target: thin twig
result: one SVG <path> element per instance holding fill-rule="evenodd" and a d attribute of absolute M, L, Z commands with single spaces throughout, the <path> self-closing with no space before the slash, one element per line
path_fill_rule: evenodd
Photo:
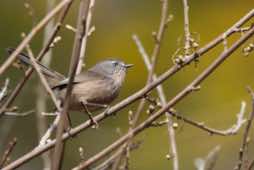
<path fill-rule="evenodd" d="M 89 35 L 90 27 L 91 27 L 92 15 L 95 3 L 95 0 L 90 0 L 89 4 L 89 8 L 86 21 L 84 22 L 87 22 L 83 24 L 85 24 L 85 33 L 82 39 L 82 43 L 81 48 L 79 62 L 77 67 L 77 71 L 76 74 L 79 74 L 82 70 L 82 68 L 84 64 L 85 55 L 86 51 L 87 41 Z M 92 28 L 94 28 L 93 26 Z"/>
<path fill-rule="evenodd" d="M 153 76 L 160 51 L 162 42 L 164 35 L 168 22 L 168 0 L 162 0 L 161 3 L 161 15 L 160 22 L 158 30 L 158 32 L 153 34 L 155 42 L 155 43 L 151 56 L 151 66 L 149 70 L 148 71 L 148 76 L 146 85 L 149 85 L 153 80 Z M 145 104 L 145 99 L 141 99 L 141 100 L 133 117 L 134 117 L 130 126 L 129 131 L 133 131 L 132 130 L 136 125 L 136 124 Z M 131 145 L 132 138 L 131 136 L 126 145 L 127 154 L 128 153 L 129 147 L 130 143 Z M 122 154 L 119 157 L 118 161 L 117 160 L 116 163 L 113 167 L 113 170 L 117 169 L 118 168 L 116 164 L 119 162 L 120 162 Z M 128 157 L 126 156 L 125 162 L 129 161 L 128 160 Z M 125 146 L 124 148 L 120 148 L 120 150 L 124 151 Z"/>
<path fill-rule="evenodd" d="M 56 117 L 50 127 L 47 129 L 46 133 L 42 136 L 40 140 L 38 148 L 39 147 L 40 147 L 46 144 L 48 141 L 51 135 L 56 128 L 59 122 L 60 118 L 60 114 L 58 113 L 57 112 Z"/>
<path fill-rule="evenodd" d="M 93 118 L 98 122 L 99 122 L 111 116 L 116 114 L 116 112 L 122 109 L 141 98 L 160 84 L 179 71 L 183 66 L 188 64 L 204 54 L 213 48 L 217 45 L 222 42 L 222 35 L 220 35 L 217 37 L 202 48 L 201 48 L 195 52 L 197 53 L 191 55 L 188 59 L 185 64 L 180 66 L 176 64 L 161 75 L 154 81 L 149 85 L 144 87 L 135 93 L 109 109 L 107 113 L 102 113 Z M 56 144 L 56 140 L 53 140 L 48 143 L 29 152 L 13 162 L 4 168 L 3 170 L 9 170 L 18 167 L 39 155 L 44 152 L 52 148 Z M 87 121 L 72 129 L 67 133 L 63 134 L 62 139 L 64 140 L 68 139 L 73 135 L 75 135 L 88 128 L 92 126 L 90 122 L 90 120 Z M 228 36 L 235 32 L 234 30 L 235 28 L 239 28 L 241 26 L 246 22 L 253 17 L 254 13 L 254 9 L 252 9 L 233 26 L 227 30 Z M 118 143 L 122 144 L 123 143 L 120 143 L 125 141 L 125 137 Z"/>
<path fill-rule="evenodd" d="M 31 63 L 34 68 L 36 71 L 43 85 L 50 96 L 52 100 L 58 111 L 60 111 L 61 110 L 60 105 L 60 104 L 57 99 L 54 93 L 50 87 L 48 83 L 48 82 L 45 77 L 41 71 L 41 69 L 40 69 L 38 64 L 37 63 L 35 58 L 28 44 L 27 43 L 27 48 L 26 46 L 28 53 L 29 58 L 30 56 Z"/>
<path fill-rule="evenodd" d="M 7 111 L 3 114 L 7 116 L 11 116 L 22 117 L 27 116 L 35 112 L 34 110 L 28 110 L 30 111 L 20 112 Z"/>
<path fill-rule="evenodd" d="M 239 153 L 239 157 L 237 163 L 237 164 L 234 169 L 235 170 L 240 170 L 243 164 L 243 160 L 245 155 L 246 148 L 248 143 L 248 138 L 250 130 L 254 117 L 254 93 L 250 87 L 248 87 L 248 90 L 251 96 L 252 100 L 252 112 L 251 112 L 247 121 L 247 123 L 246 127 L 244 131 L 242 142 L 242 143 Z"/>
<path fill-rule="evenodd" d="M 41 138 L 47 129 L 47 124 L 45 116 L 44 117 L 41 113 L 46 110 L 46 105 L 47 105 L 46 101 L 46 96 L 44 93 L 44 91 L 42 85 L 39 83 L 38 82 L 37 89 L 37 93 L 36 108 L 37 110 L 36 115 L 37 123 L 37 128 L 39 144 L 41 144 L 40 138 Z M 51 34 L 54 30 L 54 25 L 55 21 L 53 18 L 46 26 L 44 30 L 43 41 L 43 46 L 46 46 L 50 38 Z M 52 163 L 50 157 L 50 152 L 47 152 L 43 154 L 42 153 L 41 158 L 43 162 L 43 169 L 46 170 L 50 170 L 51 165 Z M 43 61 L 42 59 L 42 64 L 46 66 L 47 68 L 50 65 L 52 57 L 52 50 L 49 50 L 45 55 Z M 46 3 L 46 11 L 44 12 L 48 13 L 54 6 L 56 2 L 56 0 L 47 0 Z M 53 41 L 50 46 L 52 48 L 54 47 L 59 38 L 55 37 Z"/>
<path fill-rule="evenodd" d="M 101 164 L 94 168 L 93 169 L 93 170 L 97 170 L 112 169 L 113 167 L 113 165 L 115 165 L 116 160 L 119 160 L 119 155 L 123 155 L 124 153 L 125 152 L 126 152 L 127 143 L 126 143 L 124 144 L 123 145 L 123 146 L 113 154 Z M 71 169 L 74 170 L 75 170 L 75 168 Z"/>
<path fill-rule="evenodd" d="M 177 113 L 177 112 L 172 110 L 167 112 L 169 114 L 178 119 L 183 121 L 188 124 L 198 128 L 209 133 L 210 135 L 214 135 L 227 136 L 234 135 L 239 131 L 242 126 L 246 121 L 246 119 L 244 119 L 244 115 L 246 107 L 246 103 L 242 101 L 240 111 L 237 115 L 237 119 L 235 125 L 234 123 L 231 127 L 224 130 L 220 130 L 208 127 L 209 126 L 206 126 L 204 122 L 199 122 L 192 120 L 181 114 Z M 148 126 L 153 127 L 158 127 L 169 124 L 168 123 L 168 119 L 167 121 L 158 122 L 158 123 L 154 122 Z"/>
<path fill-rule="evenodd" d="M 173 127 L 173 122 L 171 116 L 167 114 L 165 114 L 167 119 L 167 123 L 168 135 L 169 133 L 168 138 L 170 142 L 171 149 L 170 153 L 172 153 L 174 164 L 174 170 L 179 169 L 179 163 L 177 149 L 175 137 L 175 133 Z M 152 66 L 149 60 L 149 58 L 142 44 L 137 35 L 133 35 L 133 39 L 136 44 L 143 59 L 147 69 L 150 70 Z M 166 105 L 166 97 L 162 86 L 161 84 L 156 87 L 156 88 L 161 102 L 163 106 Z M 157 77 L 156 74 L 153 74 L 152 77 L 154 81 L 158 78 Z"/>
<path fill-rule="evenodd" d="M 122 150 L 118 149 L 120 150 L 117 151 L 113 154 L 107 159 L 97 166 L 98 167 L 93 168 L 93 170 L 104 170 L 108 169 L 114 165 L 111 164 L 113 164 L 115 160 L 119 157 L 119 155 L 123 154 L 122 152 Z M 130 151 L 135 150 L 139 148 L 142 142 L 143 141 L 138 141 L 134 143 L 133 143 L 129 146 L 130 150 Z M 123 145 L 123 148 L 127 146 Z M 123 151 L 124 152 L 126 152 L 126 150 Z M 74 168 L 73 170 L 75 170 Z"/>
<path fill-rule="evenodd" d="M 183 1 L 184 15 L 184 24 L 185 40 L 185 46 L 184 44 L 185 55 L 189 55 L 191 52 L 191 36 L 189 26 L 189 9 L 188 0 L 181 0 Z"/>
<path fill-rule="evenodd" d="M 64 147 L 64 142 L 62 139 L 62 135 L 65 129 L 70 127 L 67 127 L 68 113 L 72 90 L 73 81 L 76 74 L 78 64 L 80 56 L 81 49 L 83 36 L 85 35 L 86 27 L 86 22 L 89 9 L 90 0 L 82 0 L 80 3 L 80 7 L 77 24 L 77 31 L 75 37 L 73 48 L 73 50 L 71 60 L 71 65 L 70 63 L 68 78 L 69 76 L 69 81 L 66 89 L 65 100 L 63 104 L 63 108 L 60 114 L 60 118 L 59 123 L 57 128 L 56 139 L 56 144 L 54 152 L 53 159 L 52 170 L 56 170 L 61 169 Z"/>
<path fill-rule="evenodd" d="M 13 150 L 17 142 L 17 138 L 12 138 L 14 139 L 10 141 L 7 148 L 4 153 L 4 154 L 1 159 L 0 164 L 0 168 L 2 168 L 7 162 L 11 153 Z"/>
<path fill-rule="evenodd" d="M 7 78 L 5 81 L 4 85 L 1 90 L 0 93 L 0 102 L 6 97 L 9 83 L 9 79 Z"/>
<path fill-rule="evenodd" d="M 247 170 L 253 170 L 254 164 L 254 158 L 251 162 L 250 160 L 250 164 L 248 166 Z"/>

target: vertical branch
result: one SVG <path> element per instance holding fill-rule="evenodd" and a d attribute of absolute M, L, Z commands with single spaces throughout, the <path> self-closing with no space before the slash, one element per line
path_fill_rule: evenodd
<path fill-rule="evenodd" d="M 244 159 L 244 155 L 247 147 L 248 142 L 248 138 L 251 127 L 254 117 L 254 93 L 250 87 L 248 87 L 248 90 L 251 96 L 252 102 L 252 112 L 251 112 L 247 121 L 247 123 L 246 127 L 244 131 L 242 142 L 242 144 L 239 152 L 239 156 L 237 164 L 234 169 L 235 170 L 240 170 L 243 164 Z"/>
<path fill-rule="evenodd" d="M 149 70 L 147 82 L 146 86 L 147 85 L 149 85 L 152 81 L 154 79 L 152 79 L 155 69 L 156 64 L 157 62 L 161 47 L 161 45 L 164 33 L 165 33 L 165 29 L 167 25 L 168 21 L 168 0 L 163 0 L 162 2 L 161 0 L 162 6 L 161 15 L 161 19 L 158 31 L 155 36 L 155 45 L 153 49 L 153 51 L 151 57 L 151 66 Z M 142 99 L 139 105 L 136 113 L 133 120 L 135 126 L 135 122 L 137 122 L 137 120 L 144 105 L 145 101 L 146 100 Z"/>
<path fill-rule="evenodd" d="M 72 54 L 71 60 L 71 64 L 69 68 L 69 75 L 68 73 L 69 81 L 67 87 L 63 109 L 60 114 L 60 120 L 57 129 L 56 140 L 56 144 L 53 157 L 53 161 L 52 170 L 56 170 L 61 169 L 61 166 L 64 149 L 64 141 L 62 140 L 62 136 L 63 132 L 66 127 L 68 114 L 69 105 L 71 97 L 72 87 L 73 81 L 76 74 L 78 64 L 79 60 L 82 41 L 83 36 L 85 35 L 86 27 L 86 20 L 87 18 L 90 1 L 91 0 L 82 0 L 80 3 L 79 15 L 78 16 L 77 27 Z"/>
<path fill-rule="evenodd" d="M 161 47 L 162 39 L 163 39 L 166 27 L 169 20 L 168 19 L 168 0 L 162 0 L 161 3 L 161 15 L 159 27 L 157 32 L 153 33 L 155 43 L 151 56 L 151 68 L 149 69 L 147 81 L 146 85 L 149 85 L 152 81 L 153 80 L 152 77 L 154 73 L 156 64 L 159 56 Z M 129 132 L 131 132 L 134 127 L 135 127 L 139 117 L 144 107 L 145 103 L 145 99 L 142 99 L 139 104 L 137 109 L 134 115 L 131 125 L 129 129 Z M 127 149 L 127 154 L 131 143 L 132 139 L 131 135 L 127 143 L 126 147 L 124 147 L 120 148 L 120 150 L 124 151 L 125 148 Z M 126 161 L 128 161 L 128 159 L 126 156 Z M 120 160 L 121 158 L 117 159 Z M 118 162 L 117 160 L 116 163 Z"/>
<path fill-rule="evenodd" d="M 4 85 L 1 89 L 0 92 L 0 102 L 2 102 L 2 100 L 6 97 L 9 84 L 9 80 L 8 77 L 5 81 Z"/>
<path fill-rule="evenodd" d="M 0 168 L 2 168 L 7 162 L 11 153 L 13 150 L 17 142 L 17 138 L 14 138 L 14 139 L 10 141 L 7 148 L 4 153 L 4 154 L 1 159 L 0 164 Z"/>
<path fill-rule="evenodd" d="M 92 14 L 95 3 L 95 0 L 91 0 L 89 4 L 89 9 L 86 22 L 85 27 L 85 33 L 82 39 L 82 42 L 80 56 L 79 61 L 77 69 L 77 74 L 81 72 L 82 71 L 83 63 L 84 65 L 83 61 L 84 63 L 86 49 L 88 36 L 89 36 L 89 31 L 91 27 Z"/>
<path fill-rule="evenodd" d="M 48 93 L 52 100 L 58 111 L 60 111 L 60 106 L 55 95 L 49 85 L 45 77 L 42 73 L 37 62 L 36 61 L 36 60 L 31 50 L 29 45 L 27 45 L 26 50 L 27 48 L 29 58 L 30 58 L 32 66 L 33 66 L 38 75 L 40 79 L 42 84 Z"/>
<path fill-rule="evenodd" d="M 175 134 L 173 126 L 173 122 L 171 117 L 170 115 L 166 113 L 165 115 L 167 119 L 167 124 L 169 141 L 170 141 L 171 152 L 173 156 L 173 160 L 174 164 L 173 165 L 175 170 L 179 169 L 179 163 L 177 150 L 177 146 L 175 138 Z M 134 35 L 133 38 L 133 39 L 135 42 L 141 55 L 148 70 L 151 70 L 152 65 L 151 64 L 149 60 L 149 58 L 141 42 L 138 37 L 139 36 Z M 162 86 L 161 84 L 156 87 L 158 95 L 160 99 L 162 106 L 165 106 L 166 104 L 166 97 Z M 156 80 L 157 78 L 156 74 L 153 74 L 153 80 Z"/>
<path fill-rule="evenodd" d="M 189 27 L 189 8 L 188 3 L 187 1 L 189 0 L 183 0 L 184 16 L 184 24 L 185 40 L 185 46 L 184 44 L 185 55 L 189 55 L 191 51 L 190 52 L 191 46 L 191 37 Z"/>
<path fill-rule="evenodd" d="M 47 123 L 45 118 L 41 113 L 46 110 L 46 97 L 44 93 L 44 91 L 41 84 L 39 83 L 38 82 L 37 89 L 37 96 L 36 107 L 37 113 L 36 111 L 37 125 L 38 139 L 40 140 L 41 137 L 47 129 Z M 44 46 L 46 46 L 50 38 L 51 32 L 53 32 L 54 28 L 54 20 L 51 20 L 46 26 L 44 30 L 43 45 Z M 49 170 L 51 166 L 50 153 L 51 152 L 47 152 L 43 154 L 42 155 L 41 157 L 43 161 L 44 170 Z M 45 55 L 43 61 L 42 59 L 42 63 L 46 66 L 49 66 L 51 61 L 52 55 L 52 50 L 49 50 Z M 56 1 L 54 0 L 47 0 L 46 3 L 46 13 L 48 13 L 54 6 Z"/>
<path fill-rule="evenodd" d="M 161 47 L 161 44 L 164 36 L 165 30 L 169 21 L 168 8 L 168 0 L 162 0 L 161 3 L 162 3 L 161 12 L 161 19 L 158 31 L 155 36 L 155 44 L 151 57 L 151 63 L 152 63 L 150 72 L 149 73 L 149 81 L 152 81 L 152 76 L 154 72 L 155 69 L 155 65 L 157 64 L 157 57 L 159 56 Z"/>
<path fill-rule="evenodd" d="M 251 161 L 250 162 L 246 170 L 253 170 L 254 164 L 254 159 Z"/>
<path fill-rule="evenodd" d="M 156 75 L 154 75 L 155 66 L 157 62 L 157 57 L 160 53 L 161 45 L 164 33 L 170 18 L 169 19 L 168 8 L 168 0 L 164 0 L 162 1 L 161 20 L 158 32 L 155 37 L 155 46 L 153 50 L 151 60 L 151 65 L 149 62 L 149 58 L 144 49 L 141 43 L 138 39 L 138 37 L 135 38 L 135 36 L 132 38 L 136 39 L 136 43 L 141 54 L 149 71 L 148 79 L 148 83 L 151 82 L 156 79 Z M 168 122 L 168 130 L 171 152 L 173 155 L 173 164 L 174 170 L 178 170 L 179 168 L 179 163 L 177 149 L 177 145 L 175 139 L 175 133 L 173 127 L 173 122 L 171 116 L 167 114 L 165 114 L 167 118 Z M 166 98 L 163 92 L 163 90 L 162 86 L 158 86 L 157 88 L 160 99 L 163 105 L 167 104 L 166 103 Z M 140 104 L 140 109 L 144 104 L 144 100 L 143 98 Z"/>

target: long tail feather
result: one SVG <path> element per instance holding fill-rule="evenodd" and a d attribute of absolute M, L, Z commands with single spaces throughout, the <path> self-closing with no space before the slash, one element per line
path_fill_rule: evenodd
<path fill-rule="evenodd" d="M 62 80 L 66 77 L 61 74 L 55 71 L 50 69 L 39 62 L 36 63 L 39 65 L 39 66 L 42 72 L 42 73 L 51 78 L 54 78 L 58 80 Z M 23 53 L 20 53 L 18 56 L 18 58 L 21 62 L 23 64 L 26 66 L 32 66 L 31 61 L 27 54 Z M 10 54 L 11 54 L 16 50 L 13 48 L 7 48 L 7 52 Z"/>

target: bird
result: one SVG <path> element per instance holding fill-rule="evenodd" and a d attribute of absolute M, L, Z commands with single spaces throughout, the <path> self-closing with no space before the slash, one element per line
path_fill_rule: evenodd
<path fill-rule="evenodd" d="M 73 88 L 70 101 L 70 105 L 69 110 L 76 111 L 81 111 L 87 113 L 89 117 L 93 123 L 98 124 L 93 118 L 91 112 L 96 111 L 100 109 L 104 109 L 108 108 L 110 103 L 118 96 L 121 88 L 124 82 L 127 70 L 133 66 L 133 64 L 127 64 L 122 61 L 118 59 L 107 59 L 102 61 L 101 61 L 85 71 L 83 71 L 75 76 L 73 82 Z M 41 63 L 37 61 L 37 63 L 41 71 L 45 76 L 48 81 L 50 86 L 54 93 L 57 99 L 58 99 L 62 105 L 65 99 L 68 82 L 69 84 L 69 78 L 63 75 L 58 72 L 47 67 Z M 20 63 L 26 66 L 33 66 L 28 55 L 24 53 L 20 53 L 17 57 Z M 13 53 L 15 49 L 11 48 L 8 48 L 7 51 L 9 54 Z"/>

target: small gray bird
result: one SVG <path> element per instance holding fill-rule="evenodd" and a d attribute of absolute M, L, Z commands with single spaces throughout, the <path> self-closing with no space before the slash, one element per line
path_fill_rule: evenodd
<path fill-rule="evenodd" d="M 93 111 L 104 108 L 107 108 L 110 103 L 118 96 L 120 89 L 124 81 L 127 69 L 133 66 L 132 64 L 126 64 L 119 60 L 105 60 L 98 63 L 86 71 L 79 74 L 74 78 L 73 85 L 73 89 L 70 102 L 70 110 L 84 111 L 88 114 L 90 119 L 95 123 L 96 123 L 92 118 L 90 112 Z M 42 72 L 48 80 L 49 84 L 54 92 L 57 98 L 63 103 L 69 78 L 67 78 L 61 74 L 53 70 L 52 70 L 38 62 L 38 66 L 39 65 Z M 27 65 L 32 65 L 29 57 L 23 53 L 18 54 L 18 58 L 22 64 Z M 12 53 L 15 49 L 8 48 L 8 53 Z"/>

